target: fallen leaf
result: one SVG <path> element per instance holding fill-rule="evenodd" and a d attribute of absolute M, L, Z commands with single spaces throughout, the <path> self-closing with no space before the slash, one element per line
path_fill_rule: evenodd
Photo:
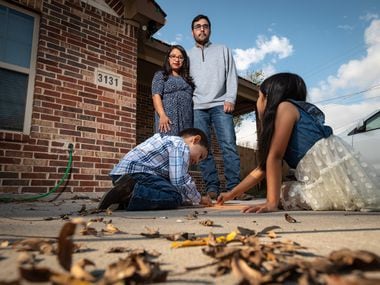
<path fill-rule="evenodd" d="M 257 270 L 251 267 L 241 258 L 240 258 L 238 254 L 234 254 L 231 261 L 231 265 L 232 271 L 235 275 L 238 278 L 243 280 L 241 281 L 246 281 L 250 284 L 260 284 L 262 278 L 262 274 Z"/>
<path fill-rule="evenodd" d="M 289 214 L 285 213 L 284 216 L 285 216 L 285 220 L 290 223 L 297 223 L 297 220 L 290 216 Z"/>
<path fill-rule="evenodd" d="M 9 241 L 5 240 L 1 242 L 0 247 L 1 248 L 5 248 L 9 246 Z"/>
<path fill-rule="evenodd" d="M 195 235 L 194 233 L 182 232 L 181 233 L 171 234 L 167 234 L 163 236 L 167 237 L 165 238 L 171 241 L 178 241 L 191 240 L 195 239 Z"/>
<path fill-rule="evenodd" d="M 204 220 L 203 220 L 198 223 L 202 225 L 204 226 L 208 226 L 211 227 L 215 224 L 214 223 L 212 220 L 208 219 Z"/>
<path fill-rule="evenodd" d="M 267 234 L 269 238 L 273 239 L 277 238 L 277 235 L 274 231 L 270 230 L 272 231 L 268 231 Z"/>
<path fill-rule="evenodd" d="M 106 225 L 106 229 L 102 229 L 102 232 L 108 234 L 117 234 L 124 233 L 115 226 L 113 224 L 109 224 L 109 223 Z"/>
<path fill-rule="evenodd" d="M 65 270 L 70 271 L 72 262 L 72 255 L 74 247 L 74 245 L 72 239 L 73 235 L 74 235 L 77 224 L 84 224 L 83 220 L 79 219 L 77 219 L 70 222 L 65 223 L 61 229 L 58 240 L 58 250 L 57 255 L 59 263 Z"/>
<path fill-rule="evenodd" d="M 43 267 L 39 268 L 31 267 L 32 268 L 19 267 L 19 272 L 21 277 L 26 280 L 32 282 L 48 282 L 53 273 L 49 268 Z"/>
<path fill-rule="evenodd" d="M 130 248 L 124 247 L 113 247 L 109 249 L 105 252 L 108 253 L 121 253 L 130 252 L 131 250 Z"/>
<path fill-rule="evenodd" d="M 141 233 L 141 235 L 149 238 L 159 238 L 160 236 L 159 230 L 158 229 L 148 228 L 150 227 L 145 227 L 147 231 L 146 233 Z"/>
<path fill-rule="evenodd" d="M 258 232 L 257 236 L 261 236 L 264 235 L 270 231 L 272 231 L 276 229 L 280 229 L 280 227 L 278 226 L 268 226 L 270 227 L 265 227 L 264 229 L 259 232 Z"/>
<path fill-rule="evenodd" d="M 89 265 L 94 266 L 95 264 L 91 261 L 87 259 L 84 258 L 80 260 L 71 267 L 70 272 L 73 277 L 77 279 L 88 281 L 94 281 L 95 279 L 95 277 L 85 270 L 85 267 Z"/>
<path fill-rule="evenodd" d="M 56 242 L 55 240 L 44 239 L 36 238 L 29 238 L 31 239 L 27 239 L 15 242 L 12 247 L 18 251 L 37 251 L 43 254 L 54 254 L 56 249 L 52 246 L 57 243 Z"/>
<path fill-rule="evenodd" d="M 329 256 L 329 260 L 338 265 L 348 267 L 353 267 L 357 268 L 370 270 L 371 269 L 380 269 L 380 257 L 377 255 L 368 251 L 361 250 L 353 251 L 349 249 L 342 249 L 335 251 L 331 252 Z"/>
<path fill-rule="evenodd" d="M 347 276 L 333 275 L 328 275 L 324 278 L 326 282 L 326 285 L 376 285 L 380 284 L 380 278 L 368 278 L 364 276 L 356 275 L 352 274 Z"/>
<path fill-rule="evenodd" d="M 32 253 L 26 252 L 24 251 L 19 254 L 17 258 L 18 263 L 22 265 L 26 264 L 30 264 L 34 265 L 35 263 L 36 258 L 35 254 L 30 254 Z"/>
<path fill-rule="evenodd" d="M 256 234 L 256 232 L 257 231 L 246 228 L 238 226 L 237 229 L 240 235 L 245 236 L 257 235 Z"/>

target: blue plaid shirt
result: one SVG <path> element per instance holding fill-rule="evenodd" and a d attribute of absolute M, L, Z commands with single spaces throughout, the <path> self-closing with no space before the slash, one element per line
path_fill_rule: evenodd
<path fill-rule="evenodd" d="M 109 175 L 112 176 L 117 176 L 129 173 L 149 173 L 155 175 L 161 176 L 169 180 L 176 188 L 181 195 L 184 202 L 189 201 L 195 204 L 200 204 L 201 196 L 197 190 L 194 182 L 188 171 L 190 159 L 190 151 L 188 146 L 181 137 L 173 136 L 164 136 L 158 133 L 138 145 L 125 155 L 121 161 L 116 165 Z"/>

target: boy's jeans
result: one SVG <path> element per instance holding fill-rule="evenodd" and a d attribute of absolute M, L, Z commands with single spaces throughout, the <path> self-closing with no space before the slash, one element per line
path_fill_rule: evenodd
<path fill-rule="evenodd" d="M 180 206 L 182 202 L 182 198 L 177 189 L 166 179 L 160 176 L 144 173 L 135 173 L 133 174 L 129 174 L 136 182 L 131 198 L 126 210 L 130 211 L 155 210 L 174 209 Z"/>
<path fill-rule="evenodd" d="M 226 180 L 226 186 L 227 190 L 230 190 L 240 182 L 240 158 L 236 148 L 236 138 L 233 121 L 233 115 L 229 113 L 224 112 L 224 105 L 206 109 L 198 110 L 194 110 L 194 127 L 200 129 L 205 132 L 210 143 L 211 143 L 211 126 L 213 127 L 223 156 L 224 166 L 224 173 Z M 208 157 L 204 160 L 200 162 L 200 168 L 202 172 L 203 179 L 206 184 L 207 192 L 213 192 L 220 193 L 220 184 L 214 158 L 211 152 L 209 152 Z"/>

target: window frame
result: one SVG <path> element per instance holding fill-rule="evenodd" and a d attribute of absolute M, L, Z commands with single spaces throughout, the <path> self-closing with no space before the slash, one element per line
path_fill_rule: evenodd
<path fill-rule="evenodd" d="M 35 80 L 36 72 L 37 52 L 38 46 L 38 41 L 40 22 L 40 16 L 36 13 L 3 1 L 4 0 L 0 0 L 0 4 L 4 6 L 30 16 L 34 18 L 34 22 L 32 42 L 29 68 L 22 67 L 20 66 L 7 63 L 0 61 L 0 68 L 24 74 L 28 76 L 28 81 L 26 93 L 25 111 L 24 116 L 23 130 L 18 131 L 2 129 L 0 125 L 0 132 L 21 132 L 26 135 L 29 135 L 31 130 L 32 116 L 32 112 L 34 93 Z"/>

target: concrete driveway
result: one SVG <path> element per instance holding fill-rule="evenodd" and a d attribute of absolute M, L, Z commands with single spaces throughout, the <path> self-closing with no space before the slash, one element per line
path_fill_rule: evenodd
<path fill-rule="evenodd" d="M 157 260 L 162 268 L 169 271 L 166 284 L 236 284 L 240 280 L 232 273 L 217 277 L 210 275 L 215 272 L 215 266 L 208 266 L 198 270 L 186 271 L 185 267 L 198 266 L 212 262 L 212 258 L 202 253 L 202 246 L 171 249 L 172 242 L 164 238 L 150 238 L 140 234 L 157 231 L 161 234 L 171 234 L 186 232 L 205 237 L 211 232 L 216 236 L 225 235 L 235 230 L 239 226 L 259 232 L 268 227 L 274 229 L 275 238 L 271 239 L 265 234 L 261 238 L 264 242 L 290 240 L 307 248 L 307 252 L 323 256 L 328 255 L 331 251 L 346 248 L 353 250 L 368 250 L 380 256 L 380 212 L 314 212 L 310 211 L 286 212 L 298 222 L 291 223 L 285 219 L 284 212 L 261 214 L 240 214 L 241 208 L 248 204 L 260 202 L 260 200 L 245 202 L 233 202 L 221 207 L 199 208 L 188 208 L 166 211 L 126 212 L 122 211 L 91 213 L 98 203 L 85 194 L 80 196 L 61 198 L 51 201 L 0 204 L 0 241 L 3 241 L 0 253 L 0 282 L 15 280 L 19 278 L 20 253 L 12 245 L 18 241 L 31 238 L 57 238 L 63 225 L 75 217 L 80 217 L 87 221 L 93 220 L 91 225 L 98 234 L 94 235 L 82 235 L 78 226 L 74 236 L 74 242 L 80 244 L 84 250 L 73 255 L 73 262 L 82 258 L 86 258 L 96 264 L 89 269 L 101 274 L 108 265 L 126 256 L 128 253 L 108 253 L 109 248 L 121 247 L 132 249 L 144 249 L 161 253 Z M 54 254 L 37 254 L 37 267 L 44 266 L 56 271 L 62 271 L 62 268 Z M 108 222 L 121 231 L 121 233 L 101 233 Z M 199 223 L 208 219 L 213 222 L 213 226 L 206 226 Z"/>

